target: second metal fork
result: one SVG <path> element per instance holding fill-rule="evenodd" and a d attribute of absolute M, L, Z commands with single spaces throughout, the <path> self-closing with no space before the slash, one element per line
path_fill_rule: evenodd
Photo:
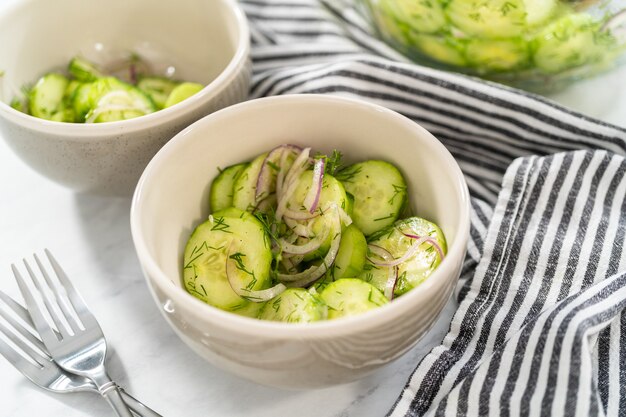
<path fill-rule="evenodd" d="M 59 367 L 50 356 L 45 347 L 39 338 L 27 310 L 0 290 L 0 315 L 7 324 L 0 322 L 0 331 L 12 344 L 7 343 L 0 338 L 0 355 L 4 356 L 14 367 L 35 384 L 49 391 L 60 393 L 87 392 L 100 393 L 93 382 L 82 376 L 72 374 Z M 136 415 L 142 417 L 163 417 L 124 391 L 120 390 L 124 400 Z"/>
<path fill-rule="evenodd" d="M 83 376 L 93 381 L 100 393 L 108 402 L 120 417 L 133 417 L 121 396 L 118 386 L 111 380 L 105 369 L 106 343 L 103 333 L 97 321 L 50 252 L 44 250 L 60 286 L 52 280 L 46 269 L 35 254 L 34 257 L 44 282 L 38 278 L 26 260 L 24 264 L 35 287 L 30 289 L 16 267 L 12 265 L 13 272 L 34 324 L 51 356 L 60 367 L 71 373 Z M 54 324 L 54 329 L 45 317 L 49 316 Z M 37 293 L 43 301 L 43 305 L 36 300 Z"/>

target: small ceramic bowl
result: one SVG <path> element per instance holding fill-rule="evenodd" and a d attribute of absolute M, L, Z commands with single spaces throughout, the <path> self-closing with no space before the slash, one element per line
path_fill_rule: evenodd
<path fill-rule="evenodd" d="M 198 121 L 180 133 L 160 150 L 144 171 L 134 195 L 131 212 L 131 230 L 138 257 L 154 299 L 167 321 L 186 344 L 214 365 L 261 384 L 287 388 L 317 388 L 356 380 L 392 361 L 408 351 L 432 326 L 448 299 L 459 276 L 469 234 L 469 198 L 466 184 L 456 161 L 438 140 L 414 122 L 390 110 L 361 101 L 324 95 L 292 95 L 253 100 L 221 110 Z M 447 239 L 449 252 L 443 262 L 423 284 L 382 307 L 359 316 L 306 324 L 272 322 L 243 317 L 214 308 L 189 295 L 182 285 L 182 259 L 185 244 L 192 230 L 208 216 L 208 189 L 219 168 L 245 161 L 284 142 L 312 147 L 314 151 L 329 153 L 336 149 L 343 153 L 346 163 L 375 158 L 390 161 L 402 170 L 407 180 L 411 205 L 414 212 L 439 224 Z"/>
<path fill-rule="evenodd" d="M 160 147 L 186 126 L 217 109 L 242 101 L 247 97 L 250 73 L 249 44 L 249 29 L 245 16 L 235 0 L 182 0 L 174 2 L 142 0 L 111 0 L 104 3 L 80 0 L 24 0 L 11 3 L 0 9 L 0 72 L 0 133 L 21 159 L 41 174 L 74 190 L 107 194 L 131 194 L 143 169 Z M 206 87 L 190 98 L 169 108 L 139 118 L 116 122 L 95 124 L 78 124 L 47 121 L 19 112 L 8 105 L 24 85 L 31 85 L 44 73 L 65 68 L 72 57 L 80 55 L 102 65 L 135 52 L 155 67 L 174 71 L 174 78 L 201 83 Z"/>

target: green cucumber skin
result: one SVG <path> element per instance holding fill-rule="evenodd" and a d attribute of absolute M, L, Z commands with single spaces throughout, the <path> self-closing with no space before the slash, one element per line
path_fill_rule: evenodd
<path fill-rule="evenodd" d="M 246 163 L 240 163 L 224 168 L 213 181 L 210 187 L 209 203 L 211 211 L 218 211 L 233 206 L 234 185 L 244 169 L 250 164 Z"/>
<path fill-rule="evenodd" d="M 164 77 L 147 76 L 140 79 L 137 84 L 137 88 L 141 90 L 151 98 L 159 109 L 162 109 L 166 107 L 166 103 L 173 89 L 181 83 Z"/>
<path fill-rule="evenodd" d="M 319 280 L 313 285 L 319 293 L 331 283 L 339 279 L 359 277 L 363 270 L 366 261 L 367 249 L 367 243 L 364 235 L 354 224 L 350 224 L 343 232 L 336 258 L 330 270 Z"/>
<path fill-rule="evenodd" d="M 65 92 L 69 82 L 67 78 L 61 74 L 54 73 L 50 73 L 43 76 L 35 85 L 29 93 L 29 110 L 30 114 L 36 117 L 49 120 L 57 120 L 65 109 L 64 100 Z"/>
<path fill-rule="evenodd" d="M 242 210 L 253 211 L 256 209 L 256 191 L 257 179 L 264 161 L 268 154 L 267 152 L 258 156 L 243 169 L 233 186 L 233 206 Z"/>
<path fill-rule="evenodd" d="M 365 236 L 356 225 L 352 224 L 342 232 L 342 239 L 338 251 L 331 273 L 334 280 L 345 278 L 351 278 L 359 276 L 363 269 L 365 263 L 367 252 L 367 244 Z"/>
<path fill-rule="evenodd" d="M 105 76 L 95 64 L 81 57 L 74 57 L 68 65 L 68 71 L 74 78 L 76 80 L 80 82 L 90 82 Z"/>

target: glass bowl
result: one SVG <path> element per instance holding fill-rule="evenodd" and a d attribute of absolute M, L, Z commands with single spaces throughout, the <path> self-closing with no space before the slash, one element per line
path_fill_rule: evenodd
<path fill-rule="evenodd" d="M 554 92 L 581 78 L 588 77 L 611 68 L 622 61 L 626 43 L 626 1 L 590 0 L 565 1 L 561 0 L 361 0 L 380 37 L 389 44 L 416 62 L 442 69 L 460 72 L 538 92 Z"/>

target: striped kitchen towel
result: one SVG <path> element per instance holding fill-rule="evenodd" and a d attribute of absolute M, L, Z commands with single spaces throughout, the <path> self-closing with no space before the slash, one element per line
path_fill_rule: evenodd
<path fill-rule="evenodd" d="M 371 27 L 352 0 L 240 0 L 251 23 L 253 68 L 252 97 L 300 93 L 329 93 L 359 98 L 396 110 L 430 130 L 453 154 L 464 172 L 472 197 L 472 225 L 468 253 L 457 290 L 459 305 L 444 341 L 421 360 L 388 415 L 394 416 L 483 416 L 580 416 L 626 415 L 626 252 L 624 248 L 626 229 L 626 130 L 585 117 L 534 95 L 506 87 L 415 65 L 374 37 Z"/>

